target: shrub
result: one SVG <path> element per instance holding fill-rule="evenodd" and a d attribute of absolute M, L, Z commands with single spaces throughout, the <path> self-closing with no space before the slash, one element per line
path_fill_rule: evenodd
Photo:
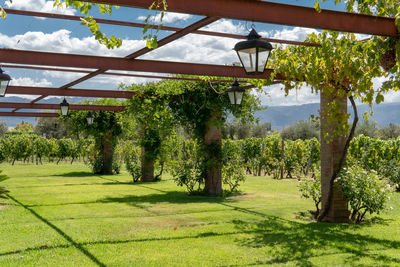
<path fill-rule="evenodd" d="M 199 193 L 202 191 L 204 183 L 204 163 L 203 156 L 199 147 L 199 146 L 195 140 L 190 140 L 182 143 L 182 152 L 179 158 L 176 158 L 171 164 L 171 169 L 173 178 L 176 183 L 180 186 L 185 186 L 187 190 L 190 194 Z"/>
<path fill-rule="evenodd" d="M 339 176 L 337 182 L 342 185 L 344 195 L 348 198 L 351 209 L 351 220 L 356 223 L 359 223 L 364 220 L 366 213 L 374 214 L 375 213 L 379 214 L 385 207 L 386 202 L 389 198 L 390 187 L 385 180 L 381 180 L 375 171 L 367 171 L 358 166 L 352 166 L 342 171 Z"/>
<path fill-rule="evenodd" d="M 397 191 L 400 191 L 400 164 L 397 160 L 393 160 L 381 162 L 378 172 L 381 175 L 389 179 L 390 183 L 396 187 Z"/>
<path fill-rule="evenodd" d="M 222 154 L 223 156 L 222 180 L 223 184 L 229 185 L 229 193 L 232 193 L 237 190 L 241 182 L 245 182 L 245 175 L 244 171 L 245 167 L 244 163 L 241 157 L 241 147 L 240 143 L 233 141 L 229 140 L 225 140 L 223 144 Z"/>
<path fill-rule="evenodd" d="M 134 182 L 138 182 L 142 175 L 141 168 L 140 152 L 140 148 L 135 145 L 133 141 L 126 141 L 123 148 L 123 152 L 124 156 L 123 156 L 126 167 L 127 170 L 132 177 L 133 181 Z"/>
<path fill-rule="evenodd" d="M 307 198 L 311 198 L 314 202 L 314 203 L 316 210 L 314 214 L 314 216 L 316 219 L 320 211 L 320 206 L 322 198 L 321 191 L 321 182 L 320 171 L 315 172 L 317 175 L 310 177 L 312 178 L 307 178 L 300 180 L 299 187 L 299 189 L 302 195 L 302 197 Z"/>
<path fill-rule="evenodd" d="M 88 163 L 91 168 L 93 173 L 96 174 L 100 174 L 103 168 L 103 160 L 102 156 L 97 154 L 98 153 L 93 152 L 89 158 L 88 159 Z"/>
<path fill-rule="evenodd" d="M 190 194 L 198 193 L 201 191 L 201 187 L 204 183 L 204 179 L 202 175 L 202 173 L 200 169 L 197 165 L 198 163 L 192 160 L 187 160 L 178 165 L 173 171 L 173 178 L 176 183 L 180 186 L 185 186 L 187 190 Z"/>

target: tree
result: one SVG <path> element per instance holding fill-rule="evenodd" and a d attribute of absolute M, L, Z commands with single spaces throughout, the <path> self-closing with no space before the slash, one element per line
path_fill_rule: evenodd
<path fill-rule="evenodd" d="M 295 141 L 296 140 L 301 139 L 303 140 L 315 138 L 319 138 L 319 133 L 317 124 L 309 120 L 308 121 L 302 120 L 282 130 L 280 136 L 281 134 L 282 139 L 287 139 Z"/>
<path fill-rule="evenodd" d="M 258 123 L 254 124 L 252 128 L 252 137 L 263 138 L 269 134 L 271 130 L 271 124 L 270 122 L 266 122 L 261 124 Z"/>
<path fill-rule="evenodd" d="M 161 90 L 158 90 L 160 83 L 147 83 L 149 84 L 141 85 L 133 84 L 129 86 L 124 86 L 124 89 L 132 90 L 137 93 L 129 101 L 126 114 L 129 120 L 133 125 L 130 126 L 133 130 L 132 134 L 138 142 L 141 147 L 142 152 L 141 161 L 141 171 L 142 173 L 141 178 L 142 182 L 155 181 L 154 170 L 155 161 L 160 157 L 162 141 L 167 138 L 171 131 L 173 126 L 173 118 L 171 112 L 168 108 L 166 94 L 165 96 Z M 163 169 L 163 162 L 162 159 L 160 163 L 161 167 L 159 177 L 161 176 Z"/>
<path fill-rule="evenodd" d="M 271 123 L 267 122 L 261 124 L 258 122 L 245 122 L 238 120 L 233 121 L 235 122 L 228 122 L 224 123 L 223 128 L 223 136 L 232 139 L 243 139 L 247 138 L 252 137 L 262 138 L 269 134 L 269 133 L 271 129 Z"/>
<path fill-rule="evenodd" d="M 24 122 L 23 120 L 21 123 L 17 123 L 15 129 L 13 131 L 17 132 L 26 133 L 30 133 L 34 132 L 33 129 L 33 128 L 32 124 Z"/>
<path fill-rule="evenodd" d="M 382 127 L 379 130 L 379 136 L 383 139 L 394 139 L 400 136 L 400 126 L 396 124 L 392 123 L 391 122 L 388 126 Z"/>
<path fill-rule="evenodd" d="M 358 118 L 357 108 L 355 102 L 356 98 L 372 106 L 373 102 L 379 103 L 384 100 L 383 94 L 389 90 L 386 86 L 374 91 L 372 78 L 384 76 L 385 74 L 379 66 L 380 58 L 384 51 L 372 39 L 360 41 L 357 40 L 354 34 L 345 34 L 341 35 L 337 32 L 324 31 L 317 34 L 313 33 L 307 37 L 306 42 L 320 43 L 321 47 L 292 46 L 285 48 L 280 47 L 274 51 L 270 62 L 276 73 L 284 73 L 287 80 L 283 81 L 286 93 L 292 89 L 300 89 L 304 83 L 309 84 L 314 92 L 319 92 L 321 97 L 321 108 L 320 112 L 321 126 L 321 170 L 322 210 L 319 217 L 319 221 L 334 220 L 348 220 L 347 204 L 340 189 L 340 185 L 334 186 L 336 178 L 343 166 L 349 145 L 354 133 Z M 347 121 L 350 116 L 347 112 L 347 98 L 350 102 L 354 111 L 354 119 L 350 130 Z M 332 213 L 336 209 L 343 213 Z M 335 201 L 342 198 L 344 201 Z M 334 201 L 333 195 L 337 196 Z"/>
<path fill-rule="evenodd" d="M 355 130 L 355 136 L 362 135 L 367 136 L 372 138 L 376 138 L 378 134 L 378 132 L 377 123 L 373 121 L 367 120 L 363 120 L 362 123 L 358 124 Z"/>
<path fill-rule="evenodd" d="M 41 117 L 37 119 L 37 123 L 34 128 L 35 133 L 36 133 L 47 138 L 54 138 L 58 139 L 65 138 L 70 136 L 70 130 L 62 119 L 58 118 L 46 117 Z"/>
<path fill-rule="evenodd" d="M 90 161 L 94 173 L 101 174 L 113 174 L 113 160 L 114 148 L 117 143 L 117 138 L 122 132 L 120 123 L 119 123 L 121 115 L 108 111 L 100 111 L 92 112 L 94 116 L 94 121 L 92 125 L 88 125 L 86 118 L 88 111 L 70 111 L 68 116 L 63 118 L 76 136 L 86 135 L 87 136 L 93 136 L 95 141 L 93 154 Z M 119 100 L 105 99 L 99 99 L 101 100 L 89 101 L 85 101 L 84 104 L 96 104 L 113 105 L 121 104 Z"/>
<path fill-rule="evenodd" d="M 213 85 L 205 81 L 194 82 L 178 80 L 179 81 L 165 81 L 160 85 L 162 90 L 170 94 L 168 106 L 172 109 L 172 113 L 178 124 L 184 126 L 188 132 L 190 132 L 200 145 L 204 160 L 201 164 L 202 175 L 205 181 L 205 186 L 204 190 L 208 195 L 217 196 L 222 195 L 222 178 L 221 174 L 222 170 L 222 151 L 221 147 L 222 139 L 222 126 L 228 114 L 232 113 L 235 116 L 244 120 L 254 120 L 254 111 L 259 109 L 259 100 L 252 95 L 247 93 L 244 97 L 241 106 L 237 107 L 231 105 L 227 96 L 223 92 L 228 88 L 229 84 L 221 83 Z"/>

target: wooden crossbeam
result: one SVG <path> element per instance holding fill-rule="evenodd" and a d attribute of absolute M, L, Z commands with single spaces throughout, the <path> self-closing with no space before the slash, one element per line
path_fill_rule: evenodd
<path fill-rule="evenodd" d="M 390 18 L 366 15 L 330 10 L 323 10 L 320 14 L 313 8 L 265 1 L 243 0 L 168 0 L 168 11 L 199 15 L 261 22 L 285 25 L 306 27 L 339 31 L 369 34 L 387 36 L 397 36 L 398 32 L 396 27 L 394 18 Z M 94 2 L 122 6 L 148 9 L 154 0 L 87 0 L 87 2 Z"/>

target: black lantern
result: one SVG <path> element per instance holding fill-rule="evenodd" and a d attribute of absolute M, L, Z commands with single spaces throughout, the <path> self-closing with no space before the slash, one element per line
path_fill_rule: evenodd
<path fill-rule="evenodd" d="M 10 81 L 11 80 L 10 76 L 2 72 L 4 71 L 0 68 L 0 97 L 4 97 Z"/>
<path fill-rule="evenodd" d="M 263 73 L 269 57 L 270 53 L 273 48 L 271 44 L 266 41 L 260 40 L 261 36 L 256 32 L 254 28 L 253 28 L 247 37 L 249 39 L 246 41 L 241 41 L 235 45 L 234 49 L 237 53 L 240 60 L 244 68 L 246 73 L 252 75 L 262 74 Z"/>
<path fill-rule="evenodd" d="M 94 117 L 92 113 L 90 112 L 89 112 L 86 117 L 86 118 L 88 125 L 92 125 L 94 121 Z"/>
<path fill-rule="evenodd" d="M 230 88 L 226 91 L 228 94 L 230 101 L 232 105 L 240 105 L 242 101 L 245 90 L 244 88 L 240 87 L 238 82 L 236 79 Z"/>
<path fill-rule="evenodd" d="M 65 97 L 62 103 L 60 103 L 60 107 L 62 116 L 67 116 L 69 109 L 69 104 L 66 100 Z"/>

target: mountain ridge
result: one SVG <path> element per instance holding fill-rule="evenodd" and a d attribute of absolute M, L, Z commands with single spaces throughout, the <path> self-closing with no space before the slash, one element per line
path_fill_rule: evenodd
<path fill-rule="evenodd" d="M 319 116 L 320 103 L 314 103 L 310 104 L 306 104 L 289 106 L 269 106 L 266 110 L 258 111 L 254 114 L 262 123 L 267 122 L 271 122 L 272 129 L 279 130 L 288 126 L 300 120 L 308 120 L 311 115 Z M 400 124 L 400 102 L 393 103 L 383 103 L 373 106 L 373 114 L 370 118 L 370 120 L 375 121 L 380 126 L 386 126 L 391 123 Z M 363 113 L 371 111 L 367 104 L 357 105 L 359 116 L 361 117 Z M 349 106 L 350 115 L 354 115 L 350 105 Z"/>

